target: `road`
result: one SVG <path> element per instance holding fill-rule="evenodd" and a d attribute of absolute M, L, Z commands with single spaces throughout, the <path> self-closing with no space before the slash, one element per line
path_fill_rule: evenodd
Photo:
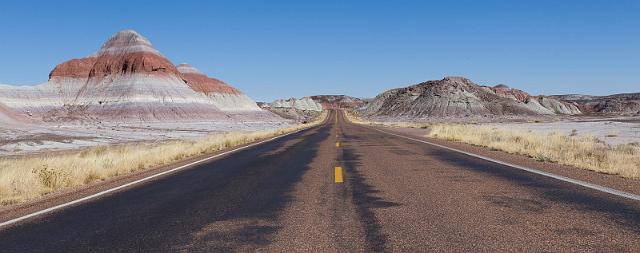
<path fill-rule="evenodd" d="M 0 252 L 129 252 L 306 251 L 321 252 L 384 251 L 407 252 L 586 251 L 637 252 L 640 248 L 640 206 L 638 202 L 494 163 L 426 144 L 383 133 L 367 127 L 348 123 L 342 114 L 332 112 L 325 124 L 243 150 L 92 200 L 27 220 L 0 230 Z M 337 182 L 337 166 L 342 173 L 343 183 Z"/>

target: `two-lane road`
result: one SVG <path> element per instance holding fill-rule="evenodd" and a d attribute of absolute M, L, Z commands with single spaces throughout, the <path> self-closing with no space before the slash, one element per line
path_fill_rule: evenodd
<path fill-rule="evenodd" d="M 332 112 L 325 124 L 218 158 L 166 176 L 0 229 L 0 252 L 74 252 L 119 251 L 123 252 L 228 251 L 303 251 L 326 252 L 349 251 L 537 251 L 622 251 L 637 252 L 640 248 L 640 203 L 426 144 L 387 134 L 347 122 L 342 114 Z M 344 182 L 336 183 L 336 167 L 340 167 Z"/>

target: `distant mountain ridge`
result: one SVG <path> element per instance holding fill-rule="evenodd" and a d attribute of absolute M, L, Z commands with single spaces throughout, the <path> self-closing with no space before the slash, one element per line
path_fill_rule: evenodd
<path fill-rule="evenodd" d="M 278 99 L 270 103 L 259 103 L 262 108 L 270 111 L 284 118 L 291 119 L 299 121 L 309 121 L 314 118 L 320 115 L 320 113 L 324 110 L 322 105 L 309 97 L 305 97 L 298 99 L 294 98 L 284 99 Z"/>
<path fill-rule="evenodd" d="M 315 95 L 309 97 L 318 103 L 322 104 L 323 108 L 328 109 L 334 109 L 355 108 L 361 106 L 366 102 L 362 99 L 345 95 Z"/>
<path fill-rule="evenodd" d="M 272 108 L 292 108 L 300 110 L 315 111 L 319 112 L 323 110 L 323 108 L 321 104 L 315 101 L 309 97 L 305 97 L 298 99 L 294 98 L 284 99 L 278 99 L 268 104 Z"/>
<path fill-rule="evenodd" d="M 596 96 L 576 94 L 558 95 L 549 96 L 575 105 L 584 113 L 601 114 L 626 115 L 640 115 L 640 93 L 625 93 L 621 94 L 616 94 L 604 96 Z"/>
<path fill-rule="evenodd" d="M 441 80 L 429 81 L 406 87 L 394 89 L 383 92 L 359 110 L 363 116 L 384 116 L 413 118 L 436 117 L 462 117 L 520 115 L 573 115 L 582 114 L 577 105 L 553 98 L 544 96 L 533 96 L 521 90 L 510 88 L 504 84 L 493 87 L 478 85 L 463 77 L 446 77 Z"/>

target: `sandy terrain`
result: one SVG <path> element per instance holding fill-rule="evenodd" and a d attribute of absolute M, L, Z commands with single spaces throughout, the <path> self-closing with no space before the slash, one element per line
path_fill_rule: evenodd
<path fill-rule="evenodd" d="M 558 132 L 573 136 L 593 136 L 611 145 L 634 143 L 640 143 L 640 117 L 616 117 L 594 116 L 515 116 L 511 117 L 507 116 L 486 117 L 478 116 L 472 116 L 470 117 L 430 117 L 418 120 L 400 117 L 374 117 L 366 118 L 365 120 L 382 123 L 383 122 L 401 124 L 410 125 L 450 123 L 472 123 L 495 126 L 504 129 L 522 129 L 531 130 L 540 133 L 545 133 Z"/>
<path fill-rule="evenodd" d="M 608 120 L 586 121 L 572 122 L 568 121 L 536 123 L 494 123 L 490 124 L 503 128 L 518 129 L 526 129 L 541 133 L 560 132 L 575 136 L 593 136 L 611 145 L 625 144 L 630 143 L 640 143 L 640 122 L 632 120 Z"/>

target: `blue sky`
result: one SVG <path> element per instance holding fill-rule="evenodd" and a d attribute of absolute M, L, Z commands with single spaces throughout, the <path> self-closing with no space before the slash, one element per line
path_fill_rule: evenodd
<path fill-rule="evenodd" d="M 34 84 L 46 81 L 49 71 L 57 64 L 69 59 L 85 56 L 95 52 L 109 36 L 121 29 L 131 28 L 149 38 L 156 48 L 175 63 L 188 62 L 209 75 L 219 78 L 239 88 L 258 101 L 268 101 L 282 97 L 296 97 L 318 94 L 345 94 L 363 97 L 372 97 L 384 90 L 452 75 L 465 76 L 480 84 L 491 85 L 502 83 L 536 94 L 582 93 L 599 95 L 627 92 L 640 92 L 640 1 L 363 1 L 177 1 L 170 3 L 163 1 L 40 1 L 9 1 L 0 2 L 0 84 Z"/>

